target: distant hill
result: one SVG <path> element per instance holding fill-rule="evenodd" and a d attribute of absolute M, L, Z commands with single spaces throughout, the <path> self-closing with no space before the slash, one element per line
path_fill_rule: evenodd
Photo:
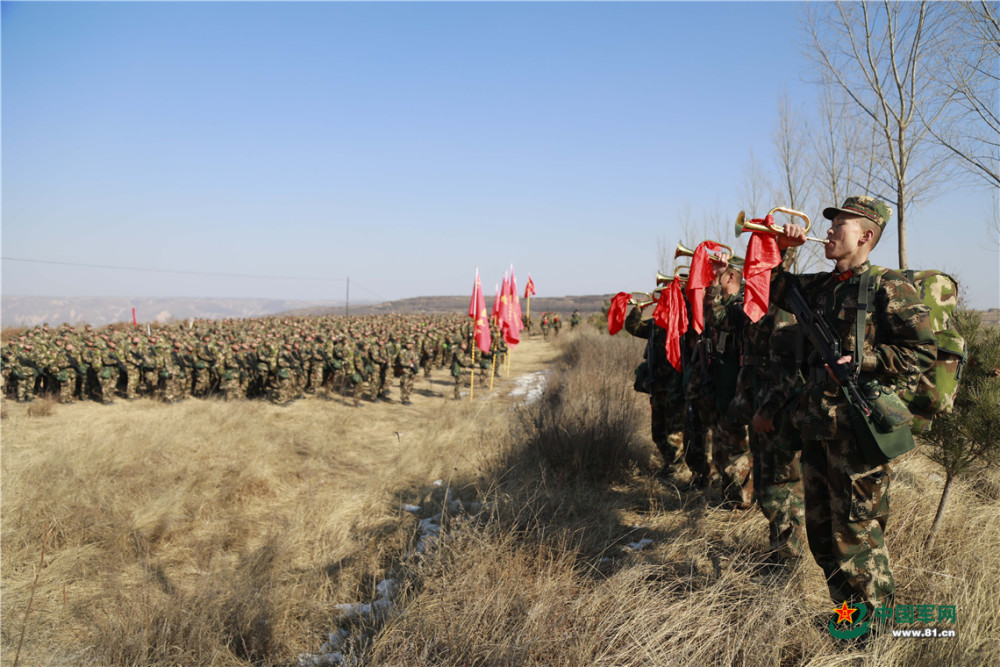
<path fill-rule="evenodd" d="M 430 297 L 426 296 L 369 304 L 350 305 L 350 315 L 399 313 L 397 314 L 468 312 L 470 296 L 444 296 Z M 531 302 L 531 312 L 536 315 L 546 311 L 555 312 L 568 316 L 576 308 L 583 314 L 602 311 L 605 300 L 610 300 L 612 295 L 587 295 L 582 296 L 548 297 L 532 297 Z M 311 307 L 295 309 L 281 314 L 299 316 L 344 315 L 344 305 L 331 307 Z M 487 309 L 491 309 L 493 298 L 491 294 L 487 299 Z M 521 299 L 522 311 L 526 311 L 526 303 Z"/>
<path fill-rule="evenodd" d="M 139 322 L 168 322 L 172 320 L 246 318 L 280 315 L 296 316 L 345 315 L 344 301 L 322 301 L 222 298 L 132 298 L 3 296 L 0 323 L 4 327 L 28 327 L 47 323 L 54 326 L 64 322 L 74 325 L 90 324 L 96 326 L 132 321 L 132 308 L 136 308 L 136 317 Z M 439 297 L 419 297 L 378 303 L 362 302 L 350 304 L 350 315 L 466 312 L 469 304 L 469 296 L 443 296 Z M 599 312 L 608 296 L 582 296 L 532 298 L 531 313 L 550 311 L 568 316 L 575 308 L 584 313 Z M 487 308 L 493 306 L 491 296 L 487 301 Z"/>
<path fill-rule="evenodd" d="M 67 322 L 73 325 L 89 324 L 99 326 L 120 322 L 131 322 L 133 306 L 139 322 L 168 322 L 172 320 L 201 319 L 249 318 L 275 315 L 300 316 L 345 315 L 344 301 L 323 301 L 223 298 L 116 298 L 82 297 L 73 298 L 6 296 L 2 300 L 0 323 L 4 327 L 36 326 L 45 323 L 56 325 Z M 448 313 L 468 311 L 469 296 L 424 296 L 378 303 L 362 302 L 350 304 L 350 315 L 378 314 Z M 535 316 L 547 311 L 567 316 L 576 308 L 584 315 L 601 312 L 611 294 L 556 297 L 532 297 L 530 310 Z M 1000 326 L 1000 308 L 982 311 L 984 323 Z M 492 307 L 492 295 L 487 300 L 487 309 Z M 522 311 L 526 303 L 522 300 Z"/>
<path fill-rule="evenodd" d="M 48 323 L 53 326 L 66 322 L 73 325 L 88 323 L 95 326 L 132 321 L 132 308 L 136 308 L 136 319 L 141 322 L 164 322 L 193 318 L 214 319 L 259 317 L 302 308 L 335 307 L 336 301 L 313 301 L 225 298 L 117 298 L 83 297 L 68 298 L 17 296 L 3 296 L 0 322 L 5 327 L 32 326 Z"/>

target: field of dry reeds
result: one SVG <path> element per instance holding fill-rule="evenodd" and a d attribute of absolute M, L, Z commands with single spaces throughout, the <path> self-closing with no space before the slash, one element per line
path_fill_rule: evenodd
<path fill-rule="evenodd" d="M 1000 665 L 1000 478 L 981 476 L 959 484 L 932 550 L 924 546 L 944 477 L 917 450 L 897 464 L 888 537 L 897 584 L 897 605 L 956 605 L 956 638 L 903 639 L 884 635 L 862 646 L 841 645 L 824 629 L 833 609 L 819 569 L 810 559 L 786 581 L 762 587 L 749 579 L 767 544 L 766 523 L 760 512 L 722 510 L 713 491 L 684 491 L 653 476 L 659 462 L 649 435 L 648 402 L 630 387 L 642 346 L 633 338 L 587 331 L 546 341 L 532 337 L 514 351 L 510 378 L 499 379 L 492 393 L 477 386 L 474 400 L 453 401 L 445 370 L 417 382 L 413 405 L 377 403 L 355 408 L 337 398 L 310 398 L 282 408 L 259 402 L 187 401 L 170 406 L 146 401 L 29 406 L 4 402 L 2 423 L 1 664 L 44 665 L 832 665 Z M 535 400 L 523 388 L 547 368 L 545 391 Z"/>

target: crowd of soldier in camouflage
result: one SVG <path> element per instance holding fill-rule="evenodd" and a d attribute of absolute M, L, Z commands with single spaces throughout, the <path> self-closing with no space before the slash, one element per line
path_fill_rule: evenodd
<path fill-rule="evenodd" d="M 558 335 L 562 325 L 559 313 L 553 312 L 543 312 L 540 321 L 540 328 L 544 339 L 548 339 L 550 332 L 554 335 Z"/>
<path fill-rule="evenodd" d="M 767 313 L 754 324 L 743 310 L 742 267 L 728 262 L 727 256 L 714 263 L 715 281 L 704 293 L 705 333 L 688 332 L 682 340 L 682 369 L 675 371 L 664 355 L 665 331 L 645 320 L 639 307 L 632 308 L 624 324 L 631 334 L 648 339 L 642 370 L 650 396 L 652 436 L 664 459 L 663 475 L 670 478 L 683 460 L 692 473 L 690 487 L 722 486 L 728 508 L 749 509 L 755 500 L 768 521 L 770 548 L 755 579 L 760 582 L 787 575 L 809 550 L 825 574 L 831 599 L 836 603 L 864 603 L 869 610 L 892 605 L 895 589 L 884 535 L 889 509 L 890 465 L 866 462 L 847 413 L 849 400 L 800 329 L 788 303 L 787 291 L 795 285 L 812 311 L 823 315 L 841 341 L 842 363 L 855 378 L 871 378 L 890 391 L 902 391 L 914 385 L 935 360 L 935 344 L 928 311 L 912 282 L 899 271 L 880 269 L 871 309 L 863 326 L 864 341 L 857 341 L 860 277 L 873 269 L 867 259 L 892 213 L 890 207 L 872 197 L 856 196 L 823 211 L 830 224 L 824 254 L 836 264 L 832 272 L 796 275 L 789 271 L 790 249 L 806 242 L 803 227 L 785 224 L 777 243 L 785 259 L 771 272 L 771 301 Z"/>
<path fill-rule="evenodd" d="M 66 324 L 53 328 L 43 325 L 27 329 L 6 342 L 2 349 L 2 377 L 5 396 L 26 402 L 43 393 L 63 402 L 88 399 L 110 404 L 117 398 L 132 399 L 142 396 L 173 403 L 188 397 L 218 396 L 226 400 L 262 398 L 282 405 L 308 394 L 340 394 L 351 397 L 355 406 L 363 401 L 389 400 L 390 384 L 399 377 L 400 402 L 409 403 L 416 377 L 421 371 L 428 380 L 433 369 L 448 368 L 454 381 L 454 398 L 458 398 L 475 366 L 481 382 L 489 382 L 489 374 L 504 362 L 508 347 L 496 330 L 491 351 L 471 350 L 472 322 L 466 316 L 437 314 L 340 317 L 278 317 L 231 320 L 195 320 L 150 328 L 114 326 L 97 330 L 88 325 L 78 328 Z"/>

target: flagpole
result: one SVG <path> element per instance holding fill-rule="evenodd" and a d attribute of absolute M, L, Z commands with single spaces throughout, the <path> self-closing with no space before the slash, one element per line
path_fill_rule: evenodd
<path fill-rule="evenodd" d="M 474 396 L 474 390 L 475 368 L 476 361 L 475 360 L 475 351 L 476 347 L 474 343 L 472 346 L 472 364 L 470 370 L 470 401 L 472 401 Z"/>
<path fill-rule="evenodd" d="M 496 365 L 496 354 L 494 350 L 494 354 L 491 363 L 490 391 L 492 394 L 494 381 Z"/>

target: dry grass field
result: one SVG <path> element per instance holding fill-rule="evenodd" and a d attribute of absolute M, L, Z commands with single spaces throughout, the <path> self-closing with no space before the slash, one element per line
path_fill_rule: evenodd
<path fill-rule="evenodd" d="M 283 408 L 260 402 L 187 401 L 169 406 L 147 401 L 28 406 L 5 402 L 2 408 L 1 664 L 12 665 L 23 632 L 20 665 L 263 665 L 340 664 L 389 665 L 1000 665 L 1000 477 L 984 476 L 959 483 L 933 550 L 923 548 L 944 477 L 917 450 L 898 463 L 888 535 L 898 587 L 897 604 L 956 605 L 956 638 L 879 638 L 863 646 L 841 646 L 824 629 L 832 610 L 819 568 L 810 560 L 788 580 L 762 587 L 749 579 L 767 544 L 766 523 L 759 511 L 735 512 L 719 508 L 713 492 L 683 491 L 652 476 L 658 462 L 648 434 L 648 402 L 631 390 L 631 373 L 642 352 L 639 342 L 623 334 L 612 338 L 589 331 L 549 340 L 530 338 L 514 351 L 510 378 L 498 379 L 492 393 L 477 386 L 474 400 L 453 401 L 446 370 L 417 381 L 412 406 L 380 402 L 355 409 L 339 398 L 308 398 Z M 546 390 L 538 400 L 526 400 L 523 381 L 548 368 Z M 376 613 L 351 619 L 348 604 L 381 602 Z M 440 537 L 429 539 L 428 519 L 441 526 Z M 334 654 L 330 633 L 341 638 Z"/>

